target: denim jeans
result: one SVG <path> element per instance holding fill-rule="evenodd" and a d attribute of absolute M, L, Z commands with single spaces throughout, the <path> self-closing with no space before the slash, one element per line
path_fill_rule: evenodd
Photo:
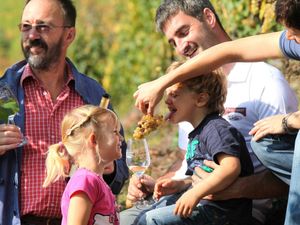
<path fill-rule="evenodd" d="M 157 202 L 151 205 L 150 207 L 142 209 L 135 206 L 129 209 L 125 210 L 120 213 L 120 225 L 143 225 L 168 224 L 173 225 L 171 224 L 199 225 L 203 224 L 208 225 L 236 225 L 227 221 L 226 220 L 226 216 L 224 216 L 224 212 L 220 212 L 216 209 L 209 206 L 205 206 L 203 207 L 199 205 L 193 212 L 192 216 L 187 219 L 181 218 L 173 214 L 174 207 L 176 202 L 181 196 L 184 192 L 163 197 Z M 249 224 L 254 225 L 263 225 L 257 220 L 251 217 Z"/>
<path fill-rule="evenodd" d="M 291 178 L 288 202 L 285 221 L 285 225 L 299 225 L 300 223 L 300 171 L 300 132 L 298 132 L 297 139 L 296 137 L 294 156 L 293 161 Z"/>
<path fill-rule="evenodd" d="M 278 177 L 286 183 L 290 185 L 289 195 L 288 200 L 287 208 L 286 212 L 285 225 L 300 225 L 300 180 L 299 176 L 300 172 L 300 132 L 298 132 L 297 137 L 291 135 L 287 135 L 275 137 L 270 137 L 264 138 L 260 141 L 256 142 L 250 142 L 253 150 L 261 162 L 269 169 Z"/>
<path fill-rule="evenodd" d="M 153 204 L 148 207 L 144 208 L 141 208 L 134 206 L 121 212 L 120 213 L 120 225 L 133 225 L 138 224 L 139 219 L 144 216 L 145 212 L 151 211 L 158 208 L 160 209 L 159 213 L 163 212 L 166 206 L 175 204 L 177 200 L 182 194 L 183 193 L 177 193 L 177 194 L 166 196 L 161 198 L 158 202 L 154 203 L 155 202 L 151 199 L 146 199 L 148 200 L 153 203 Z"/>
<path fill-rule="evenodd" d="M 214 207 L 207 205 L 203 205 L 199 204 L 193 211 L 191 216 L 185 218 L 178 216 L 173 213 L 175 206 L 175 204 L 167 206 L 161 208 L 157 208 L 147 212 L 142 215 L 139 219 L 136 224 L 139 225 L 238 225 L 228 220 L 228 219 L 224 212 Z M 250 217 L 247 224 L 243 222 L 243 225 L 254 225 Z"/>
<path fill-rule="evenodd" d="M 264 166 L 269 169 L 280 179 L 287 184 L 290 184 L 291 173 L 293 160 L 294 150 L 294 146 L 296 135 L 271 135 L 273 136 L 268 136 L 256 142 L 252 141 L 251 144 L 253 151 Z"/>

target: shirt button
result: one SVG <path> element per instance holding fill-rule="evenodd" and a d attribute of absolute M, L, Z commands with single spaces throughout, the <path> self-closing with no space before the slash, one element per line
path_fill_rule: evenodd
<path fill-rule="evenodd" d="M 43 95 L 46 96 L 47 94 L 47 92 L 45 91 L 43 91 Z"/>
<path fill-rule="evenodd" d="M 14 183 L 15 188 L 18 188 L 18 181 L 17 176 L 15 176 L 14 180 L 13 184 Z"/>

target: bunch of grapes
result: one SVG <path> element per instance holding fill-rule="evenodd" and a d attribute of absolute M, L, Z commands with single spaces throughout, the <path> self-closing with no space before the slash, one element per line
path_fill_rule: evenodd
<path fill-rule="evenodd" d="M 141 139 L 143 138 L 150 133 L 155 130 L 162 124 L 164 120 L 162 115 L 153 116 L 149 115 L 144 115 L 138 123 L 138 125 L 134 131 L 133 136 L 133 138 L 137 139 Z"/>

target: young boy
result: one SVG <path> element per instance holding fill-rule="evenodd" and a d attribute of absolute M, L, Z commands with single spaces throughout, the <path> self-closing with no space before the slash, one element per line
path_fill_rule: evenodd
<path fill-rule="evenodd" d="M 189 224 L 193 221 L 192 224 L 221 224 L 237 224 L 244 225 L 251 224 L 251 216 L 252 203 L 250 199 L 232 199 L 225 201 L 212 201 L 202 200 L 205 196 L 222 190 L 228 187 L 237 177 L 249 175 L 253 173 L 253 166 L 243 137 L 240 132 L 233 127 L 224 119 L 220 115 L 224 110 L 224 104 L 227 92 L 225 76 L 219 71 L 215 71 L 204 75 L 175 84 L 167 89 L 167 96 L 166 103 L 170 112 L 168 116 L 168 120 L 173 123 L 178 123 L 182 121 L 187 121 L 191 123 L 195 129 L 189 135 L 189 143 L 186 158 L 188 166 L 187 175 L 192 175 L 194 170 L 195 166 L 202 166 L 203 159 L 214 160 L 220 167 L 212 171 L 210 175 L 186 191 L 177 201 L 175 205 L 167 206 L 169 210 L 164 209 L 165 215 L 155 216 L 158 209 L 147 212 L 138 224 L 144 224 L 146 219 L 146 224 L 172 224 L 176 223 Z M 181 180 L 173 180 L 167 179 L 156 183 L 154 195 L 158 198 L 167 194 L 167 190 L 164 190 L 164 184 L 172 182 L 183 190 L 191 183 L 185 183 Z M 171 65 L 171 68 L 177 67 L 179 63 Z"/>

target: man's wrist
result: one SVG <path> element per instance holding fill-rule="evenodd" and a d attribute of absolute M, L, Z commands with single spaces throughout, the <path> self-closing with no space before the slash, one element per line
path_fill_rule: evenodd
<path fill-rule="evenodd" d="M 288 121 L 289 117 L 293 114 L 291 113 L 287 114 L 287 115 L 283 117 L 282 121 L 282 125 L 281 123 L 284 133 L 291 134 L 295 134 L 299 131 L 298 130 L 290 127 L 288 123 Z"/>

